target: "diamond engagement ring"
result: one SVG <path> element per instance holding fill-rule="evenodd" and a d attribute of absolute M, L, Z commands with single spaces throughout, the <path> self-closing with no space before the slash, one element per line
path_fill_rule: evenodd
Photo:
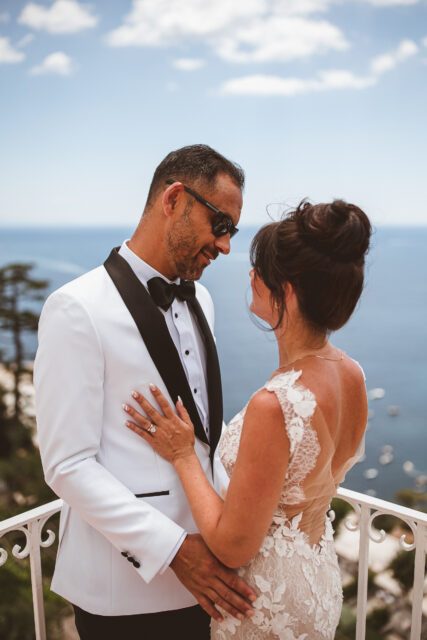
<path fill-rule="evenodd" d="M 150 433 L 153 434 L 157 431 L 157 428 L 152 422 L 146 430 Z"/>

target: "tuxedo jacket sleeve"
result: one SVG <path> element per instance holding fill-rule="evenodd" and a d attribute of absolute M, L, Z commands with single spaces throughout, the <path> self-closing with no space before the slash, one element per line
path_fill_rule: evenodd
<path fill-rule="evenodd" d="M 184 533 L 184 529 L 147 502 L 139 499 L 121 482 L 98 461 L 103 422 L 104 366 L 103 349 L 96 328 L 84 304 L 68 293 L 60 290 L 49 296 L 42 313 L 39 330 L 39 347 L 35 364 L 35 384 L 39 443 L 46 481 L 54 491 L 60 497 L 95 529 L 102 533 L 119 552 L 126 552 L 136 558 L 141 565 L 136 570 L 147 583 L 159 572 Z M 123 430 L 126 417 L 123 412 Z"/>

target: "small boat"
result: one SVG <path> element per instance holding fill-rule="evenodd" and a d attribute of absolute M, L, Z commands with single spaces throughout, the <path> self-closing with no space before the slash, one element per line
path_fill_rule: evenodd
<path fill-rule="evenodd" d="M 389 444 L 386 444 L 381 447 L 381 452 L 384 453 L 393 453 L 394 451 L 394 450 L 393 446 Z"/>
<path fill-rule="evenodd" d="M 402 466 L 403 469 L 407 474 L 412 476 L 414 474 L 415 466 L 413 462 L 409 460 L 408 460 L 404 462 Z"/>
<path fill-rule="evenodd" d="M 388 415 L 393 417 L 399 415 L 400 411 L 400 409 L 398 405 L 390 405 L 387 407 L 387 411 Z"/>
<path fill-rule="evenodd" d="M 381 465 L 385 465 L 389 464 L 394 461 L 394 456 L 392 452 L 383 452 L 379 457 L 379 462 Z"/>
<path fill-rule="evenodd" d="M 368 398 L 369 400 L 373 400 L 382 399 L 385 395 L 385 390 L 382 388 L 374 388 L 368 391 Z"/>
<path fill-rule="evenodd" d="M 378 469 L 374 468 L 368 468 L 370 469 L 366 469 L 363 474 L 366 479 L 375 479 L 378 475 Z"/>

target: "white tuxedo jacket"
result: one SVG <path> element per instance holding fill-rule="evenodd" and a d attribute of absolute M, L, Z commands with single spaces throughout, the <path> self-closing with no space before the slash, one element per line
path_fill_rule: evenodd
<path fill-rule="evenodd" d="M 86 611 L 102 615 L 125 615 L 176 609 L 194 605 L 196 601 L 167 566 L 167 560 L 184 532 L 197 532 L 187 500 L 173 466 L 158 456 L 146 442 L 123 425 L 126 418 L 121 403 L 128 402 L 133 388 L 148 392 L 149 383 L 155 383 L 172 403 L 172 398 L 156 365 L 133 319 L 105 267 L 101 266 L 62 287 L 48 298 L 42 312 L 39 329 L 39 343 L 34 372 L 39 443 L 46 481 L 65 502 L 60 522 L 58 555 L 52 585 L 54 591 Z M 196 283 L 196 296 L 212 329 L 213 305 L 207 289 Z M 196 437 L 196 451 L 207 476 L 211 479 L 210 446 Z M 224 468 L 216 456 L 213 462 L 216 488 L 221 493 L 227 482 Z M 141 308 L 141 316 L 152 311 Z"/>

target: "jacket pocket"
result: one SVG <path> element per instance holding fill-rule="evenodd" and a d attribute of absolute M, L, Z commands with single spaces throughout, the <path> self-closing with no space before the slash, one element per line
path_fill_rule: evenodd
<path fill-rule="evenodd" d="M 170 490 L 165 490 L 167 491 L 150 492 L 146 493 L 135 494 L 135 497 L 140 498 L 153 497 L 162 496 L 166 496 L 170 495 Z"/>

